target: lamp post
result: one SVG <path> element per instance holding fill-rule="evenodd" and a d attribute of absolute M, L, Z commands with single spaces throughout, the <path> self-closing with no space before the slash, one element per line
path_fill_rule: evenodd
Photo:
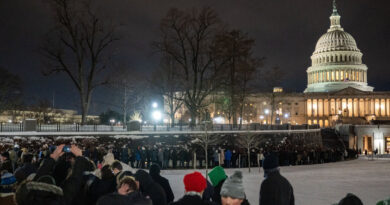
<path fill-rule="evenodd" d="M 155 124 L 154 125 L 154 131 L 156 131 L 157 122 L 161 120 L 162 115 L 160 111 L 156 110 L 154 112 L 153 110 L 152 116 L 154 120 Z"/>
<path fill-rule="evenodd" d="M 268 117 L 269 111 L 270 110 L 266 109 L 265 108 L 264 113 L 266 116 L 266 123 L 268 126 Z"/>

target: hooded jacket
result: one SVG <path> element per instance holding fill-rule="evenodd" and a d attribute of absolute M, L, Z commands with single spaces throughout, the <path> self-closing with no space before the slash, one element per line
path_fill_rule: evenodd
<path fill-rule="evenodd" d="M 116 192 L 105 195 L 100 198 L 99 199 L 96 204 L 97 205 L 130 205 L 128 204 L 135 205 L 152 205 L 152 201 L 149 199 L 144 198 L 138 191 L 134 191 L 128 195 L 121 195 Z"/>
<path fill-rule="evenodd" d="M 293 189 L 291 185 L 286 178 L 283 177 L 279 172 L 280 171 L 276 171 L 269 173 L 266 179 L 262 182 L 260 190 L 260 195 L 259 204 L 262 205 L 294 205 L 294 198 Z"/>
<path fill-rule="evenodd" d="M 151 199 L 153 203 L 153 205 L 166 205 L 167 201 L 165 193 L 163 189 L 158 183 L 154 182 L 150 175 L 147 172 L 143 170 L 138 170 L 134 176 L 137 182 L 138 181 L 140 185 L 140 191 L 142 195 L 146 197 Z"/>
<path fill-rule="evenodd" d="M 170 185 L 168 180 L 160 175 L 160 169 L 159 165 L 155 164 L 152 164 L 150 168 L 149 173 L 153 180 L 161 186 L 165 192 L 166 197 L 167 199 L 167 203 L 173 202 L 174 198 L 174 194 L 173 193 Z"/>

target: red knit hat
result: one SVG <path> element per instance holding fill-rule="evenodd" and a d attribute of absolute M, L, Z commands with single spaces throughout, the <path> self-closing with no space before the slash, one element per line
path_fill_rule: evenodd
<path fill-rule="evenodd" d="M 185 175 L 183 180 L 186 192 L 194 191 L 195 192 L 201 192 L 206 188 L 207 184 L 206 185 L 206 180 L 201 173 L 197 172 L 193 172 L 195 173 L 192 173 Z"/>

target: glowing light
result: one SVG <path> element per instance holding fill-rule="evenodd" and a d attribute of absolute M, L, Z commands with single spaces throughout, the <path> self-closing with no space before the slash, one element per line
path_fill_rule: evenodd
<path fill-rule="evenodd" d="M 286 112 L 284 115 L 285 118 L 288 118 L 289 116 L 288 112 L 287 114 Z"/>
<path fill-rule="evenodd" d="M 267 109 L 265 109 L 264 112 L 267 116 L 269 114 L 269 110 Z"/>
<path fill-rule="evenodd" d="M 153 102 L 152 105 L 153 108 L 157 108 L 158 107 L 158 103 L 157 102 Z"/>
<path fill-rule="evenodd" d="M 262 115 L 260 115 L 260 119 L 264 119 L 264 116 Z"/>
<path fill-rule="evenodd" d="M 212 120 L 216 123 L 221 124 L 225 123 L 224 122 L 224 118 L 219 116 L 220 117 L 216 117 Z"/>
<path fill-rule="evenodd" d="M 157 121 L 161 120 L 162 116 L 161 112 L 157 110 L 158 111 L 154 111 L 152 114 L 153 119 L 156 121 Z"/>

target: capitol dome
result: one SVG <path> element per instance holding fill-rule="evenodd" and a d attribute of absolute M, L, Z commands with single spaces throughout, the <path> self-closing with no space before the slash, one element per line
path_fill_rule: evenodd
<path fill-rule="evenodd" d="M 328 32 L 321 36 L 316 45 L 315 50 L 313 54 L 324 53 L 322 52 L 339 51 L 355 51 L 360 52 L 360 51 L 357 47 L 357 45 L 355 39 L 348 33 L 344 31 L 340 30 L 335 30 Z"/>
<path fill-rule="evenodd" d="M 319 38 L 312 56 L 311 55 L 312 66 L 307 69 L 308 79 L 308 86 L 304 92 L 334 92 L 348 87 L 352 87 L 364 91 L 373 91 L 373 87 L 367 86 L 367 66 L 362 63 L 362 57 L 363 55 L 358 48 L 355 39 L 341 27 L 340 20 L 340 16 L 337 10 L 335 0 L 333 3 L 333 12 L 330 17 L 331 25 L 327 32 Z"/>

